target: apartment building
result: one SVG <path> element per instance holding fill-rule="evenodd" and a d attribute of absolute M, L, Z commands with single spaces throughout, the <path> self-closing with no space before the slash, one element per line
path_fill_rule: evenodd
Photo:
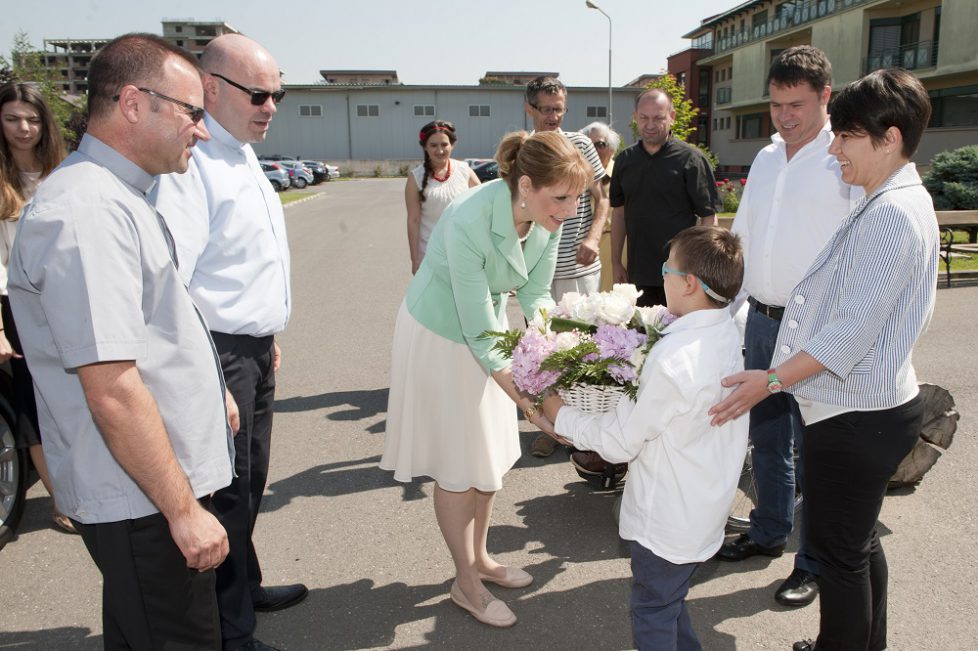
<path fill-rule="evenodd" d="M 236 34 L 241 33 L 226 22 L 220 20 L 206 21 L 197 21 L 193 19 L 171 19 L 163 18 L 162 23 L 162 34 L 163 38 L 178 46 L 188 50 L 199 58 L 205 46 L 213 39 L 225 34 Z"/>
<path fill-rule="evenodd" d="M 720 160 L 720 174 L 745 173 L 758 150 L 766 144 L 773 131 L 769 116 L 766 74 L 771 61 L 785 48 L 809 43 L 823 50 L 833 63 L 834 85 L 837 89 L 875 69 L 897 66 L 907 68 L 920 78 L 932 97 L 933 114 L 915 160 L 926 165 L 937 152 L 978 142 L 978 56 L 973 34 L 978 22 L 978 3 L 974 0 L 750 0 L 702 21 L 700 25 L 685 35 L 708 52 L 685 66 L 688 76 L 694 63 L 702 90 L 704 79 L 710 79 L 709 101 L 699 106 L 708 108 L 709 144 Z"/>
<path fill-rule="evenodd" d="M 87 92 L 87 79 L 88 69 L 92 58 L 97 50 L 107 43 L 110 39 L 44 39 L 44 51 L 39 53 L 39 60 L 42 66 L 53 73 L 53 80 L 60 85 L 62 91 L 71 95 L 78 95 Z"/>
<path fill-rule="evenodd" d="M 60 84 L 62 91 L 71 95 L 87 93 L 87 75 L 91 60 L 95 53 L 111 39 L 69 39 L 44 39 L 44 50 L 38 53 L 41 65 L 54 73 L 54 80 Z M 199 57 L 205 45 L 219 35 L 240 32 L 221 20 L 197 21 L 190 19 L 162 19 L 163 38 L 190 51 Z"/>

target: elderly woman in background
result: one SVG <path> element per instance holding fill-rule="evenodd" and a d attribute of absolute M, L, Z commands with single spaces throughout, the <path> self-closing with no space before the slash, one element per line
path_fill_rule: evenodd
<path fill-rule="evenodd" d="M 805 465 L 803 517 L 807 520 L 810 549 L 820 566 L 820 629 L 817 639 L 797 642 L 794 651 L 830 650 L 875 651 L 886 648 L 887 565 L 876 527 L 888 480 L 919 437 L 923 412 L 910 352 L 934 310 L 938 264 L 939 234 L 932 202 L 911 160 L 932 112 L 927 92 L 915 76 L 903 70 L 879 70 L 845 87 L 830 106 L 835 137 L 829 150 L 839 161 L 845 183 L 862 186 L 866 196 L 846 219 L 795 289 L 785 309 L 771 370 L 748 370 L 725 379 L 723 384 L 739 388 L 710 411 L 716 424 L 740 416 L 771 393 L 788 390 L 797 398 L 806 428 L 803 440 Z"/>
<path fill-rule="evenodd" d="M 414 477 L 429 476 L 435 480 L 433 501 L 436 519 L 454 562 L 456 574 L 450 593 L 451 600 L 484 624 L 501 627 L 514 625 L 517 616 L 485 588 L 485 581 L 513 589 L 531 584 L 533 577 L 520 568 L 503 566 L 489 556 L 486 545 L 494 495 L 502 486 L 502 478 L 521 454 L 514 403 L 523 409 L 528 420 L 545 432 L 553 433 L 552 424 L 534 408 L 534 399 L 515 388 L 509 363 L 482 333 L 507 329 L 506 302 L 512 288 L 526 318 L 533 318 L 539 309 L 554 306 L 549 291 L 563 222 L 576 214 L 577 200 L 594 172 L 576 147 L 559 132 L 519 133 L 505 135 L 495 155 L 502 177 L 473 190 L 449 204 L 431 235 L 427 252 L 410 285 L 395 322 L 386 436 L 380 468 L 394 471 L 394 479 L 409 483 Z"/>
<path fill-rule="evenodd" d="M 475 174 L 465 162 L 450 158 L 457 139 L 456 130 L 452 123 L 441 120 L 435 120 L 424 125 L 419 133 L 419 143 L 424 153 L 424 162 L 412 169 L 407 179 L 405 189 L 405 200 L 407 211 L 407 231 L 412 270 L 412 274 L 416 272 L 424 256 L 430 235 L 443 211 L 454 198 L 480 183 Z"/>
<path fill-rule="evenodd" d="M 605 169 L 606 173 L 602 180 L 606 187 L 610 185 L 613 171 L 614 155 L 618 150 L 621 140 L 620 135 L 604 123 L 595 121 L 583 128 L 579 131 L 590 138 Z M 600 242 L 601 276 L 599 289 L 606 292 L 612 288 L 613 280 L 613 271 L 611 261 L 611 220 L 607 219 Z"/>
<path fill-rule="evenodd" d="M 32 378 L 25 361 L 19 352 L 20 344 L 7 296 L 7 267 L 20 213 L 24 203 L 32 197 L 37 186 L 65 158 L 65 150 L 57 123 L 43 96 L 35 87 L 23 83 L 7 83 L 0 88 L 0 212 L 0 309 L 3 313 L 0 328 L 0 362 L 9 360 L 13 379 L 15 419 L 14 434 L 19 448 L 28 448 L 32 462 L 49 494 L 53 494 L 40 436 Z M 74 527 L 69 519 L 59 511 L 52 497 L 53 521 L 59 528 L 75 534 Z"/>

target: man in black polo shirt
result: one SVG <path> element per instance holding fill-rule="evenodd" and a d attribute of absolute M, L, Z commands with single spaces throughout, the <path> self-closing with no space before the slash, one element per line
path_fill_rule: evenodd
<path fill-rule="evenodd" d="M 612 252 L 614 283 L 631 282 L 644 292 L 639 301 L 640 305 L 665 304 L 661 267 L 667 257 L 665 246 L 680 230 L 702 223 L 715 224 L 719 200 L 714 176 L 708 160 L 700 150 L 671 136 L 671 128 L 675 120 L 675 112 L 670 95 L 659 89 L 649 89 L 637 96 L 634 115 L 641 140 L 623 151 L 616 159 L 611 182 L 612 230 Z M 622 261 L 622 250 L 627 239 L 627 271 Z"/>

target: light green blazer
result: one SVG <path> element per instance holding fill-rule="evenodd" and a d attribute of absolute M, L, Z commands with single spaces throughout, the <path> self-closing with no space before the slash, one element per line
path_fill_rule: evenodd
<path fill-rule="evenodd" d="M 501 330 L 509 291 L 514 289 L 524 314 L 531 319 L 538 308 L 554 306 L 549 291 L 555 268 L 561 229 L 551 233 L 536 225 L 522 248 L 514 226 L 510 191 L 504 180 L 496 180 L 477 187 L 457 198 L 445 209 L 431 235 L 423 261 L 408 288 L 406 302 L 410 314 L 426 328 L 452 341 L 466 344 L 484 368 L 492 372 L 509 366 L 510 361 L 491 349 L 494 341 L 479 338 L 485 330 Z"/>

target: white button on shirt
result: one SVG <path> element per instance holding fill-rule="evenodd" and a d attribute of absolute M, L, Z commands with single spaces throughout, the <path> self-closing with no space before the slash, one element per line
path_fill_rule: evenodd
<path fill-rule="evenodd" d="M 212 139 L 194 146 L 191 167 L 185 175 L 172 174 L 161 176 L 158 190 L 153 198 L 157 209 L 167 222 L 176 244 L 181 276 L 212 330 L 228 334 L 244 334 L 258 337 L 280 333 L 286 326 L 291 311 L 290 261 L 283 210 L 280 200 L 265 176 L 251 146 L 236 139 L 208 114 L 203 119 Z"/>
<path fill-rule="evenodd" d="M 732 230 L 741 236 L 745 257 L 744 291 L 765 305 L 784 306 L 796 284 L 801 280 L 818 254 L 863 194 L 862 189 L 843 184 L 837 160 L 827 152 L 833 136 L 828 122 L 813 141 L 802 148 L 788 161 L 784 140 L 777 133 L 772 138 L 772 143 L 759 152 L 752 165 Z"/>

